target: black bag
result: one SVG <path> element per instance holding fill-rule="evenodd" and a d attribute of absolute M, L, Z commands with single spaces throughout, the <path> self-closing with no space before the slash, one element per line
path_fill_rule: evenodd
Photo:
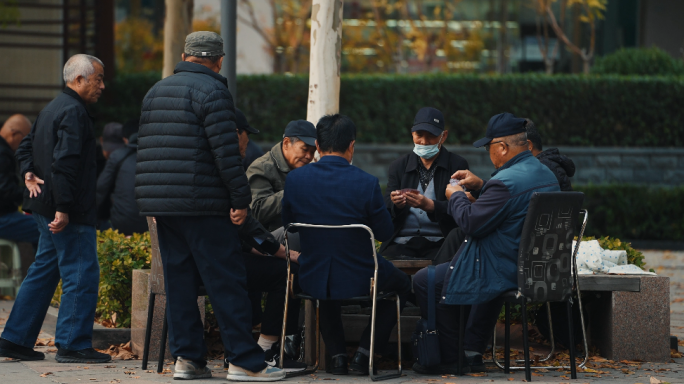
<path fill-rule="evenodd" d="M 438 333 L 436 329 L 435 300 L 435 267 L 431 264 L 428 268 L 428 320 L 420 319 L 412 336 L 413 354 L 415 360 L 423 367 L 433 367 L 439 365 L 441 361 Z"/>

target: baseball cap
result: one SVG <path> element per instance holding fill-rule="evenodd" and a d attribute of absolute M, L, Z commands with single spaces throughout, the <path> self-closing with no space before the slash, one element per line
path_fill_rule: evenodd
<path fill-rule="evenodd" d="M 477 148 L 484 146 L 489 143 L 495 138 L 500 137 L 504 137 L 521 133 L 526 132 L 525 125 L 527 121 L 523 118 L 518 118 L 510 113 L 502 113 L 494 116 L 489 120 L 485 137 L 473 143 L 473 146 Z"/>
<path fill-rule="evenodd" d="M 432 107 L 423 107 L 416 114 L 411 132 L 419 131 L 421 130 L 429 132 L 436 136 L 440 136 L 444 130 L 444 118 L 442 112 Z"/>
<path fill-rule="evenodd" d="M 244 130 L 251 134 L 258 134 L 260 131 L 250 126 L 245 116 L 242 111 L 236 108 L 235 107 L 236 122 L 237 128 L 241 130 Z"/>
<path fill-rule="evenodd" d="M 283 138 L 288 137 L 296 137 L 301 140 L 308 145 L 315 146 L 315 143 L 317 135 L 315 126 L 310 122 L 306 120 L 295 120 L 288 123 L 285 129 L 284 133 Z"/>
<path fill-rule="evenodd" d="M 199 31 L 188 34 L 185 40 L 184 54 L 199 57 L 224 56 L 225 54 L 223 50 L 223 40 L 220 35 L 214 32 L 206 31 Z"/>
<path fill-rule="evenodd" d="M 123 140 L 122 131 L 122 124 L 116 122 L 112 122 L 105 125 L 103 129 L 102 140 L 102 144 L 103 150 L 107 152 L 111 152 L 117 149 L 122 148 L 126 145 Z"/>

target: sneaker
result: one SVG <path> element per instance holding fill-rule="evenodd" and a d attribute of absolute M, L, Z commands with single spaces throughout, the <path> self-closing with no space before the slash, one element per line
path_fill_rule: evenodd
<path fill-rule="evenodd" d="M 206 366 L 200 368 L 198 364 L 190 360 L 186 360 L 182 357 L 178 357 L 175 364 L 174 380 L 189 380 L 207 378 L 211 378 L 212 376 L 211 370 Z"/>
<path fill-rule="evenodd" d="M 31 348 L 25 347 L 14 343 L 4 339 L 0 339 L 0 357 L 16 359 L 27 361 L 45 360 L 45 354 L 40 352 L 35 351 Z"/>
<path fill-rule="evenodd" d="M 265 351 L 265 363 L 271 367 L 279 367 L 280 359 L 280 348 L 279 343 L 275 343 L 269 350 Z M 296 371 L 303 370 L 307 368 L 307 363 L 299 362 L 293 359 L 286 353 L 284 355 L 283 369 L 287 371 Z"/>
<path fill-rule="evenodd" d="M 286 372 L 278 368 L 268 366 L 259 372 L 252 372 L 229 363 L 229 368 L 227 376 L 227 380 L 235 381 L 254 382 L 264 382 L 277 381 L 285 378 Z"/>
<path fill-rule="evenodd" d="M 92 348 L 88 348 L 76 351 L 72 351 L 62 348 L 58 348 L 57 355 L 55 356 L 55 360 L 60 363 L 85 363 L 89 364 L 106 363 L 111 361 L 111 356 L 107 354 L 98 352 Z"/>
<path fill-rule="evenodd" d="M 470 365 L 471 372 L 486 372 L 486 367 L 483 361 L 482 355 L 480 354 L 476 354 L 471 356 L 467 356 L 467 360 L 469 367 Z"/>

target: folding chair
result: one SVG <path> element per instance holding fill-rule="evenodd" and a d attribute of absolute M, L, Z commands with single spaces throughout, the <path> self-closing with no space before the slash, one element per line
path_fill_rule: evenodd
<path fill-rule="evenodd" d="M 22 283 L 21 262 L 21 258 L 19 249 L 16 243 L 12 241 L 4 239 L 0 239 L 0 247 L 6 247 L 10 249 L 11 268 L 8 269 L 8 276 L 0 278 L 0 288 L 11 288 L 14 292 L 14 298 L 18 295 L 19 290 Z"/>
<path fill-rule="evenodd" d="M 311 300 L 316 310 L 316 329 L 315 333 L 316 343 L 316 358 L 314 366 L 301 371 L 288 372 L 286 377 L 291 377 L 309 374 L 316 372 L 319 366 L 320 344 L 320 329 L 319 300 L 305 293 L 294 295 L 292 291 L 294 277 L 291 273 L 290 266 L 290 253 L 288 239 L 288 234 L 291 229 L 298 227 L 302 228 L 333 229 L 364 229 L 370 234 L 370 241 L 375 267 L 369 295 L 356 297 L 344 298 L 344 300 L 359 301 L 372 301 L 370 347 L 369 372 L 372 382 L 400 377 L 402 372 L 401 361 L 401 331 L 400 318 L 401 312 L 399 295 L 394 292 L 379 293 L 377 289 L 378 279 L 378 266 L 374 234 L 368 226 L 359 224 L 343 225 L 317 225 L 298 223 L 292 223 L 285 227 L 285 239 L 287 267 L 288 275 L 280 350 L 280 368 L 283 368 L 285 339 L 288 305 L 291 294 L 295 300 L 300 299 Z M 376 305 L 378 299 L 392 299 L 396 301 L 397 317 L 398 372 L 385 375 L 376 375 L 374 368 L 374 348 Z"/>
<path fill-rule="evenodd" d="M 549 192 L 545 193 L 534 193 L 531 199 L 521 237 L 518 261 L 518 289 L 501 294 L 505 301 L 505 329 L 504 366 L 496 358 L 496 330 L 493 339 L 493 362 L 507 373 L 511 370 L 525 370 L 526 380 L 531 382 L 531 369 L 571 369 L 571 379 L 577 379 L 574 343 L 572 309 L 574 291 L 579 304 L 585 354 L 584 360 L 580 367 L 584 367 L 588 358 L 588 349 L 577 270 L 576 258 L 588 218 L 588 211 L 581 208 L 584 196 L 581 192 Z M 553 356 L 555 349 L 549 302 L 566 302 L 568 311 L 570 366 L 530 367 L 526 305 L 531 302 L 546 302 L 549 316 L 549 326 L 551 330 L 551 353 L 542 361 L 547 361 Z M 524 363 L 524 367 L 510 367 L 510 308 L 511 304 L 521 304 L 523 336 L 524 359 L 515 361 Z M 584 218 L 575 248 L 571 249 L 579 213 L 584 213 Z"/>

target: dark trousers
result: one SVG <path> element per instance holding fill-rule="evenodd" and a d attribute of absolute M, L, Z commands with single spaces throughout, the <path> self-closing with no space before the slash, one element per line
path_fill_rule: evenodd
<path fill-rule="evenodd" d="M 247 274 L 247 289 L 252 299 L 252 313 L 257 315 L 261 321 L 261 334 L 280 337 L 283 321 L 283 314 L 285 298 L 287 277 L 287 263 L 284 259 L 266 256 L 260 256 L 243 252 L 243 256 Z M 288 317 L 286 335 L 292 335 L 298 333 L 300 301 L 290 298 L 288 308 Z M 297 274 L 299 267 L 297 263 L 291 263 L 291 270 L 294 274 L 294 292 L 299 293 Z M 264 292 L 268 293 L 263 312 L 261 306 L 261 297 Z"/>
<path fill-rule="evenodd" d="M 341 316 L 341 301 L 334 300 L 320 301 L 321 333 L 328 355 L 333 356 L 340 354 L 346 354 L 346 344 Z M 389 300 L 377 300 L 375 332 L 375 352 L 382 353 L 385 349 L 392 331 L 397 322 L 396 302 Z M 403 309 L 407 295 L 410 291 L 410 278 L 404 273 L 391 265 L 391 272 L 386 279 L 378 280 L 378 292 L 385 292 L 393 291 L 399 294 L 401 307 Z M 371 323 L 369 317 L 369 322 L 361 336 L 359 347 L 370 350 L 370 341 Z"/>
<path fill-rule="evenodd" d="M 443 242 L 440 248 L 433 259 L 433 265 L 437 265 L 450 262 L 456 254 L 463 243 L 466 237 L 461 228 L 459 227 L 451 230 Z"/>
<path fill-rule="evenodd" d="M 458 361 L 458 346 L 459 316 L 460 306 L 443 304 L 439 303 L 446 273 L 450 266 L 447 262 L 436 266 L 435 274 L 436 325 L 439 332 L 441 357 L 444 364 L 450 364 Z M 464 342 L 465 350 L 484 353 L 486 349 L 504 301 L 498 298 L 489 302 L 465 307 L 465 315 L 467 319 Z M 417 302 L 421 310 L 421 317 L 427 319 L 427 299 L 428 295 L 427 268 L 423 268 L 413 277 L 413 287 Z"/>
<path fill-rule="evenodd" d="M 233 364 L 253 372 L 261 371 L 266 367 L 263 349 L 253 340 L 251 332 L 251 306 L 247 292 L 246 274 L 237 228 L 226 216 L 188 216 L 172 217 L 157 217 L 159 243 L 165 278 L 169 339 L 169 344 L 172 356 L 202 362 L 207 351 L 203 339 L 203 327 L 197 305 L 198 287 L 204 284 L 210 299 L 219 327 L 225 351 L 224 356 Z"/>
<path fill-rule="evenodd" d="M 434 260 L 436 255 L 445 239 L 433 242 L 428 240 L 423 237 L 418 236 L 411 238 L 406 244 L 393 243 L 388 245 L 386 249 L 382 253 L 382 255 L 391 259 L 401 256 L 420 259 Z"/>

